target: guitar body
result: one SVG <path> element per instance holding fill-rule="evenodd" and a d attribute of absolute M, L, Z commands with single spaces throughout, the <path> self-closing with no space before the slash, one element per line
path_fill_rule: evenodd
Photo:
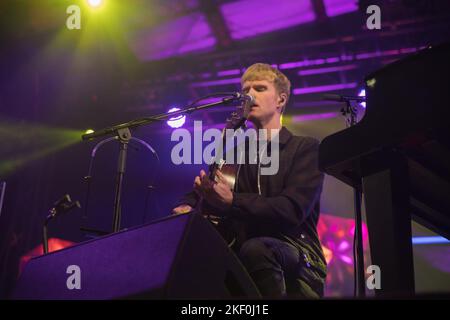
<path fill-rule="evenodd" d="M 227 243 L 230 248 L 236 243 L 236 237 L 232 221 L 225 215 L 219 215 L 213 211 L 215 209 L 206 208 L 207 206 L 202 205 L 201 210 L 202 214 L 212 223 Z M 215 166 L 210 166 L 209 178 L 216 182 L 216 171 L 220 171 L 224 175 L 225 179 L 231 190 L 233 190 L 236 179 L 237 170 L 238 166 L 234 164 L 221 163 L 220 168 Z"/>

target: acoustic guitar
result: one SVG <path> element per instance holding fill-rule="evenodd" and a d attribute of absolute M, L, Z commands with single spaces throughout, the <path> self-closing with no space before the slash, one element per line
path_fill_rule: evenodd
<path fill-rule="evenodd" d="M 226 142 L 226 130 L 230 129 L 235 132 L 240 129 L 244 129 L 246 121 L 245 105 L 241 105 L 231 115 L 227 120 L 221 136 L 222 140 L 222 145 L 221 152 L 217 153 L 213 163 L 209 167 L 209 180 L 218 182 L 217 171 L 220 171 L 224 177 L 227 184 L 230 188 L 230 190 L 234 190 L 237 176 L 238 164 L 234 163 L 227 163 L 226 160 L 227 147 Z M 237 242 L 235 227 L 232 222 L 226 215 L 220 216 L 214 214 L 209 208 L 207 209 L 203 202 L 203 198 L 200 198 L 199 204 L 199 210 L 216 228 L 231 248 Z"/>

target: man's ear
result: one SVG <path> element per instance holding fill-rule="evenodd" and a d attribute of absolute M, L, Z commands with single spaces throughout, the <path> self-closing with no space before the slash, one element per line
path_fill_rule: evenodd
<path fill-rule="evenodd" d="M 284 108 L 286 104 L 287 100 L 287 94 L 285 93 L 281 93 L 280 95 L 279 93 L 278 104 L 278 108 Z"/>

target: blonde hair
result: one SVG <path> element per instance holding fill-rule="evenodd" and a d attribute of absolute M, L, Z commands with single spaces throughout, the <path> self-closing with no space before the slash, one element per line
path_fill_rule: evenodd
<path fill-rule="evenodd" d="M 246 81 L 265 80 L 269 81 L 273 83 L 276 89 L 278 94 L 285 93 L 287 96 L 285 104 L 283 110 L 289 100 L 290 94 L 291 84 L 289 80 L 282 72 L 268 64 L 262 63 L 255 63 L 246 69 L 246 70 L 241 78 L 241 86 L 243 86 Z"/>

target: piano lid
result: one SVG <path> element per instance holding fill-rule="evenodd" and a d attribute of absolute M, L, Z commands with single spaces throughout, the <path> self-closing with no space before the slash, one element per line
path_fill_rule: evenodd
<path fill-rule="evenodd" d="M 365 81 L 367 105 L 366 113 L 361 121 L 354 126 L 343 130 L 324 138 L 319 149 L 319 168 L 323 171 L 336 176 L 347 170 L 354 173 L 340 179 L 350 184 L 352 180 L 357 178 L 358 164 L 362 157 L 386 148 L 396 147 L 414 143 L 414 139 L 426 139 L 432 136 L 446 143 L 446 139 L 449 135 L 450 97 L 450 42 L 436 47 L 430 47 L 408 57 L 388 65 L 367 76 Z"/>

